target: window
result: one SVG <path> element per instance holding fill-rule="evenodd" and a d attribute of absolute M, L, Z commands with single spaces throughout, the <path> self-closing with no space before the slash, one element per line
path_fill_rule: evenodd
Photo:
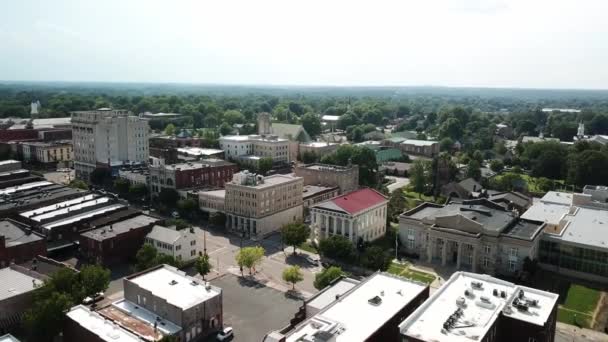
<path fill-rule="evenodd" d="M 512 272 L 514 272 L 516 268 L 517 262 L 514 260 L 509 260 L 509 270 Z"/>
<path fill-rule="evenodd" d="M 415 245 L 415 240 L 411 239 L 408 239 L 408 249 L 414 249 Z"/>
<path fill-rule="evenodd" d="M 192 240 L 190 244 L 192 246 L 194 246 L 196 244 L 196 240 Z"/>
<path fill-rule="evenodd" d="M 488 268 L 490 265 L 490 259 L 488 257 L 484 257 L 483 260 L 483 264 L 484 268 Z"/>
<path fill-rule="evenodd" d="M 532 337 L 530 337 L 529 339 L 528 337 L 528 342 L 536 342 L 536 339 Z"/>
<path fill-rule="evenodd" d="M 484 244 L 484 253 L 489 255 L 490 253 L 491 255 L 491 246 L 486 244 L 485 246 Z"/>
<path fill-rule="evenodd" d="M 193 256 L 197 255 L 196 254 L 196 250 L 191 250 L 191 251 L 190 255 Z"/>
<path fill-rule="evenodd" d="M 510 248 L 509 249 L 509 256 L 511 257 L 515 257 L 515 259 L 518 255 L 518 248 L 512 247 Z"/>

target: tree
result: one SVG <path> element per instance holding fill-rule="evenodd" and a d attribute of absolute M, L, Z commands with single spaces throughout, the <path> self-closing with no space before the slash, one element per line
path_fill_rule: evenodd
<path fill-rule="evenodd" d="M 570 158 L 570 162 L 568 174 L 568 182 L 579 186 L 590 185 L 608 185 L 608 178 L 605 176 L 608 169 L 608 154 L 593 150 L 586 150 Z"/>
<path fill-rule="evenodd" d="M 78 274 L 79 281 L 80 285 L 80 292 L 83 299 L 88 296 L 94 296 L 96 293 L 103 292 L 107 289 L 110 281 L 110 270 L 98 265 L 87 265 L 82 268 Z"/>
<path fill-rule="evenodd" d="M 255 266 L 259 264 L 262 260 L 265 253 L 265 248 L 258 246 L 254 247 L 244 247 L 236 254 L 235 258 L 238 264 L 241 268 L 245 267 L 249 269 L 249 273 L 251 276 L 253 270 L 255 270 Z"/>
<path fill-rule="evenodd" d="M 461 122 L 457 119 L 453 118 L 449 118 L 444 122 L 443 122 L 439 128 L 439 136 L 443 138 L 448 137 L 456 140 L 460 139 L 463 135 L 463 130 Z"/>
<path fill-rule="evenodd" d="M 355 253 L 355 251 L 352 242 L 348 239 L 342 236 L 338 235 L 334 235 L 330 237 L 319 240 L 319 253 L 323 256 L 338 260 L 346 261 L 352 257 Z"/>
<path fill-rule="evenodd" d="M 266 175 L 268 171 L 272 170 L 273 164 L 273 159 L 270 157 L 262 157 L 258 162 L 258 172 L 263 175 Z"/>
<path fill-rule="evenodd" d="M 364 139 L 364 134 L 365 134 L 363 130 L 360 126 L 357 126 L 353 128 L 352 133 L 352 139 L 350 139 L 354 142 L 362 142 Z"/>
<path fill-rule="evenodd" d="M 179 195 L 177 191 L 175 189 L 169 188 L 163 188 L 160 192 L 158 196 L 160 203 L 169 208 L 173 208 L 176 204 L 179 199 Z"/>
<path fill-rule="evenodd" d="M 478 161 L 473 159 L 468 163 L 466 176 L 472 178 L 476 180 L 480 180 L 481 176 L 481 169 L 480 165 Z"/>
<path fill-rule="evenodd" d="M 300 154 L 300 159 L 303 163 L 308 164 L 316 162 L 318 159 L 318 157 L 315 152 L 311 151 L 306 151 Z"/>
<path fill-rule="evenodd" d="M 413 190 L 419 194 L 419 196 L 426 191 L 427 183 L 427 177 L 425 173 L 425 162 L 419 159 L 415 160 L 412 166 L 409 171 L 410 180 Z"/>
<path fill-rule="evenodd" d="M 495 172 L 499 172 L 503 170 L 504 166 L 503 162 L 499 160 L 495 159 L 490 162 L 490 169 Z"/>
<path fill-rule="evenodd" d="M 227 135 L 231 134 L 233 129 L 227 122 L 223 122 L 220 126 L 219 131 L 220 129 L 220 134 L 224 136 Z"/>
<path fill-rule="evenodd" d="M 166 221 L 167 226 L 175 226 L 176 230 L 182 230 L 190 227 L 190 223 L 180 218 L 172 218 L 167 220 Z"/>
<path fill-rule="evenodd" d="M 320 272 L 315 275 L 314 286 L 316 289 L 321 290 L 328 286 L 337 279 L 345 275 L 343 271 L 342 271 L 340 267 L 332 266 Z"/>
<path fill-rule="evenodd" d="M 223 213 L 218 211 L 218 212 L 211 213 L 209 217 L 209 222 L 214 225 L 222 227 L 224 227 L 226 222 L 226 215 Z"/>
<path fill-rule="evenodd" d="M 440 150 L 443 151 L 451 151 L 453 144 L 454 146 L 454 142 L 451 138 L 447 137 L 445 138 L 443 138 L 440 142 Z"/>
<path fill-rule="evenodd" d="M 87 190 L 88 190 L 88 184 L 82 180 L 74 179 L 76 180 L 72 180 L 69 184 L 69 187 L 78 189 Z"/>
<path fill-rule="evenodd" d="M 390 221 L 397 222 L 398 220 L 398 216 L 403 212 L 407 205 L 407 202 L 404 194 L 403 189 L 396 189 L 390 194 L 389 201 L 387 207 L 387 221 L 390 222 Z"/>
<path fill-rule="evenodd" d="M 245 118 L 243 114 L 239 111 L 235 110 L 229 110 L 224 113 L 223 117 L 223 121 L 227 123 L 228 123 L 228 125 L 232 126 L 235 124 L 240 124 L 245 122 Z"/>
<path fill-rule="evenodd" d="M 362 264 L 366 267 L 373 270 L 379 270 L 383 271 L 387 270 L 391 263 L 392 257 L 387 251 L 382 248 L 378 246 L 371 246 L 366 249 L 363 253 L 361 259 Z"/>
<path fill-rule="evenodd" d="M 195 267 L 198 273 L 202 276 L 203 280 L 205 280 L 205 276 L 209 273 L 210 273 L 213 267 L 210 261 L 209 255 L 205 254 L 202 254 L 204 255 L 198 257 L 195 263 Z"/>
<path fill-rule="evenodd" d="M 180 213 L 184 214 L 189 215 L 194 212 L 197 208 L 197 202 L 194 200 L 190 198 L 185 198 L 187 199 L 182 199 L 178 200 L 177 205 L 178 210 L 179 209 Z"/>
<path fill-rule="evenodd" d="M 90 175 L 90 180 L 92 184 L 99 185 L 103 185 L 110 182 L 111 180 L 111 173 L 109 169 L 103 168 L 98 168 L 94 170 L 93 170 Z"/>
<path fill-rule="evenodd" d="M 170 124 L 167 125 L 164 130 L 164 134 L 167 135 L 171 136 L 175 135 L 176 131 L 176 129 L 175 125 L 170 123 Z"/>
<path fill-rule="evenodd" d="M 302 222 L 295 222 L 284 225 L 281 229 L 281 236 L 284 243 L 289 246 L 293 246 L 293 253 L 296 254 L 296 248 L 306 241 L 310 235 L 310 228 Z"/>
<path fill-rule="evenodd" d="M 550 179 L 543 177 L 539 177 L 541 178 L 536 179 L 536 184 L 538 189 L 544 192 L 547 192 L 553 189 L 553 181 L 550 180 Z"/>
<path fill-rule="evenodd" d="M 321 124 L 320 117 L 316 114 L 312 113 L 308 113 L 304 114 L 301 119 L 302 125 L 303 127 L 306 131 L 311 137 L 314 137 L 320 134 L 322 129 Z"/>
<path fill-rule="evenodd" d="M 148 191 L 146 185 L 142 184 L 131 184 L 129 188 L 129 193 L 130 197 L 136 199 L 145 200 Z"/>
<path fill-rule="evenodd" d="M 130 185 L 129 181 L 123 178 L 119 178 L 114 181 L 114 187 L 119 194 L 124 195 L 128 193 Z"/>
<path fill-rule="evenodd" d="M 65 311 L 75 304 L 67 293 L 53 292 L 49 298 L 34 301 L 31 309 L 26 312 L 24 318 L 24 325 L 28 334 L 29 340 L 34 341 L 53 341 L 58 334 L 62 331 L 65 318 Z"/>
<path fill-rule="evenodd" d="M 158 253 L 155 247 L 148 243 L 145 243 L 138 251 L 136 255 L 136 259 L 135 270 L 140 271 L 148 269 L 156 265 L 156 261 L 157 259 Z"/>
<path fill-rule="evenodd" d="M 283 280 L 287 282 L 292 284 L 292 290 L 296 289 L 295 288 L 295 284 L 303 280 L 303 275 L 299 266 L 295 265 L 295 266 L 288 267 L 283 271 L 282 276 Z"/>

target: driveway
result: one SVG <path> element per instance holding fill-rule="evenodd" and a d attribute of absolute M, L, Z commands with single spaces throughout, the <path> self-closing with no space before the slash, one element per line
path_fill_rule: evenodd
<path fill-rule="evenodd" d="M 409 178 L 400 177 L 392 176 L 385 176 L 386 178 L 395 181 L 387 186 L 389 193 L 391 193 L 397 189 L 401 188 L 408 185 L 410 183 Z"/>

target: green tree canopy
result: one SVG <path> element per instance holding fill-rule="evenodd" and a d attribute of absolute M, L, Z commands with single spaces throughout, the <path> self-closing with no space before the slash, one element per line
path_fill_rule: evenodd
<path fill-rule="evenodd" d="M 303 280 L 303 275 L 299 266 L 296 265 L 294 266 L 287 267 L 283 272 L 282 275 L 283 280 L 287 282 L 292 284 L 292 289 L 295 289 L 295 284 Z"/>
<path fill-rule="evenodd" d="M 332 266 L 316 274 L 315 273 L 314 287 L 319 290 L 321 290 L 328 286 L 335 280 L 345 275 L 343 271 L 342 271 L 340 267 Z"/>
<path fill-rule="evenodd" d="M 292 246 L 294 255 L 296 252 L 296 248 L 306 241 L 310 235 L 310 228 L 302 222 L 294 222 L 284 225 L 281 229 L 281 236 L 284 243 L 288 246 Z"/>
<path fill-rule="evenodd" d="M 258 171 L 260 174 L 265 175 L 272 169 L 273 165 L 273 159 L 270 157 L 262 157 L 258 162 Z"/>
<path fill-rule="evenodd" d="M 301 119 L 302 125 L 303 127 L 306 131 L 311 137 L 315 137 L 321 133 L 322 128 L 321 124 L 320 117 L 316 114 L 310 112 L 305 114 L 304 114 Z"/>
<path fill-rule="evenodd" d="M 352 242 L 348 239 L 342 236 L 338 235 L 334 235 L 330 237 L 319 240 L 319 253 L 323 256 L 338 260 L 346 261 L 353 257 L 355 251 Z"/>
<path fill-rule="evenodd" d="M 176 128 L 174 124 L 170 123 L 165 127 L 164 132 L 165 135 L 169 135 L 171 136 L 175 135 L 176 131 Z"/>
<path fill-rule="evenodd" d="M 198 273 L 202 276 L 203 280 L 205 280 L 206 275 L 211 272 L 211 271 L 213 267 L 210 261 L 210 259 L 209 255 L 205 254 L 202 255 L 197 258 L 195 263 L 195 267 Z"/>
<path fill-rule="evenodd" d="M 265 249 L 259 245 L 255 247 L 244 247 L 236 254 L 235 258 L 238 264 L 241 268 L 245 267 L 248 268 L 250 274 L 252 274 L 252 270 L 254 271 L 256 266 L 262 262 L 263 257 L 265 253 Z"/>
<path fill-rule="evenodd" d="M 379 270 L 383 271 L 387 270 L 391 263 L 392 259 L 392 255 L 382 248 L 378 246 L 371 246 L 366 248 L 362 255 L 361 260 L 362 264 L 367 268 L 374 270 Z"/>

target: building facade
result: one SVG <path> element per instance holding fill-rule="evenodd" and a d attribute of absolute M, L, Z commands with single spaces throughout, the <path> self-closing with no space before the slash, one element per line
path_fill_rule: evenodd
<path fill-rule="evenodd" d="M 11 264 L 11 266 L 0 269 L 0 305 L 0 328 L 7 330 L 18 327 L 26 311 L 31 308 L 34 298 L 34 290 L 38 287 L 43 285 L 43 281 L 33 274 L 26 274 L 28 271 L 22 271 L 20 267 Z"/>
<path fill-rule="evenodd" d="M 324 202 L 313 205 L 310 209 L 312 220 L 311 226 L 313 230 L 314 237 L 318 239 L 328 238 L 333 235 L 339 235 L 345 237 L 355 244 L 361 241 L 372 241 L 384 236 L 386 232 L 387 210 L 388 199 L 383 195 L 376 191 L 368 188 L 363 188 L 340 196 Z"/>
<path fill-rule="evenodd" d="M 124 278 L 123 282 L 124 292 L 124 300 L 145 309 L 181 328 L 173 335 L 178 337 L 182 341 L 200 341 L 223 328 L 223 298 L 222 289 L 189 276 L 175 268 L 167 265 L 161 265 L 134 275 Z"/>
<path fill-rule="evenodd" d="M 231 160 L 240 161 L 255 160 L 252 158 L 246 158 L 252 156 L 262 158 L 272 158 L 274 164 L 286 164 L 290 162 L 289 140 L 280 138 L 275 135 L 269 135 L 265 136 L 259 135 L 251 135 L 243 136 L 237 135 L 235 136 L 224 136 L 219 139 L 220 149 L 224 151 L 226 158 Z"/>
<path fill-rule="evenodd" d="M 192 162 L 168 165 L 161 162 L 157 164 L 150 165 L 149 169 L 150 173 L 149 179 L 151 192 L 154 194 L 159 193 L 164 188 L 168 188 L 178 190 L 209 187 L 210 188 L 222 188 L 224 184 L 232 179 L 233 174 L 238 171 L 237 165 L 220 159 L 210 159 L 199 162 Z"/>
<path fill-rule="evenodd" d="M 8 266 L 11 263 L 19 263 L 30 260 L 39 255 L 46 256 L 46 241 L 43 236 L 33 231 L 30 227 L 10 219 L 2 219 L 0 222 L 0 268 Z"/>
<path fill-rule="evenodd" d="M 198 196 L 199 210 L 210 213 L 219 212 L 225 212 L 225 202 L 226 190 L 213 190 L 211 191 L 202 191 L 198 192 Z"/>
<path fill-rule="evenodd" d="M 543 229 L 545 223 L 520 219 L 516 212 L 508 211 L 502 206 L 485 199 L 464 201 L 460 203 L 454 202 L 443 205 L 425 203 L 399 216 L 399 236 L 402 251 L 411 256 L 416 256 L 428 262 L 456 267 L 460 269 L 493 274 L 515 275 L 522 270 L 525 258 L 535 259 Z"/>
<path fill-rule="evenodd" d="M 22 156 L 24 161 L 45 164 L 52 164 L 61 163 L 65 165 L 73 161 L 73 149 L 71 141 L 65 141 L 43 142 L 36 141 L 32 142 L 25 142 L 21 143 Z"/>
<path fill-rule="evenodd" d="M 412 139 L 408 139 L 399 144 L 402 151 L 409 154 L 420 155 L 428 157 L 432 157 L 438 155 L 440 151 L 440 147 L 438 141 L 416 140 Z"/>
<path fill-rule="evenodd" d="M 244 171 L 234 175 L 233 180 L 225 184 L 225 207 L 227 218 L 227 228 L 240 233 L 247 237 L 254 238 L 262 237 L 279 229 L 285 224 L 303 220 L 303 178 L 280 174 L 264 177 Z"/>
<path fill-rule="evenodd" d="M 338 196 L 340 192 L 338 187 L 327 187 L 312 185 L 305 185 L 303 188 L 303 200 L 304 208 L 309 208 L 315 204 L 326 201 L 330 199 Z"/>
<path fill-rule="evenodd" d="M 178 230 L 157 225 L 155 225 L 145 238 L 145 242 L 150 244 L 156 248 L 159 253 L 171 256 L 180 261 L 190 261 L 202 254 L 202 247 L 197 241 L 197 237 L 193 229 L 194 228 Z"/>
<path fill-rule="evenodd" d="M 356 165 L 342 166 L 314 163 L 315 164 L 299 165 L 295 168 L 295 175 L 303 178 L 305 185 L 318 185 L 328 187 L 339 187 L 341 193 L 345 193 L 359 189 L 359 169 Z"/>
<path fill-rule="evenodd" d="M 483 274 L 456 272 L 420 306 L 399 325 L 403 342 L 431 342 L 442 341 L 465 342 L 472 341 L 495 342 L 554 342 L 558 302 L 558 294 L 518 285 Z"/>
<path fill-rule="evenodd" d="M 148 134 L 149 128 L 147 120 L 138 117 L 125 110 L 117 110 L 106 108 L 90 111 L 80 111 L 72 113 L 72 131 L 75 173 L 78 179 L 89 180 L 91 174 L 96 168 L 101 167 L 109 168 L 116 165 L 131 164 L 145 164 L 149 157 Z"/>
<path fill-rule="evenodd" d="M 97 264 L 108 265 L 120 263 L 126 263 L 133 259 L 143 244 L 146 236 L 152 228 L 159 220 L 150 216 L 144 215 L 139 215 L 134 217 L 87 231 L 81 233 L 79 239 L 80 252 L 87 258 Z"/>

